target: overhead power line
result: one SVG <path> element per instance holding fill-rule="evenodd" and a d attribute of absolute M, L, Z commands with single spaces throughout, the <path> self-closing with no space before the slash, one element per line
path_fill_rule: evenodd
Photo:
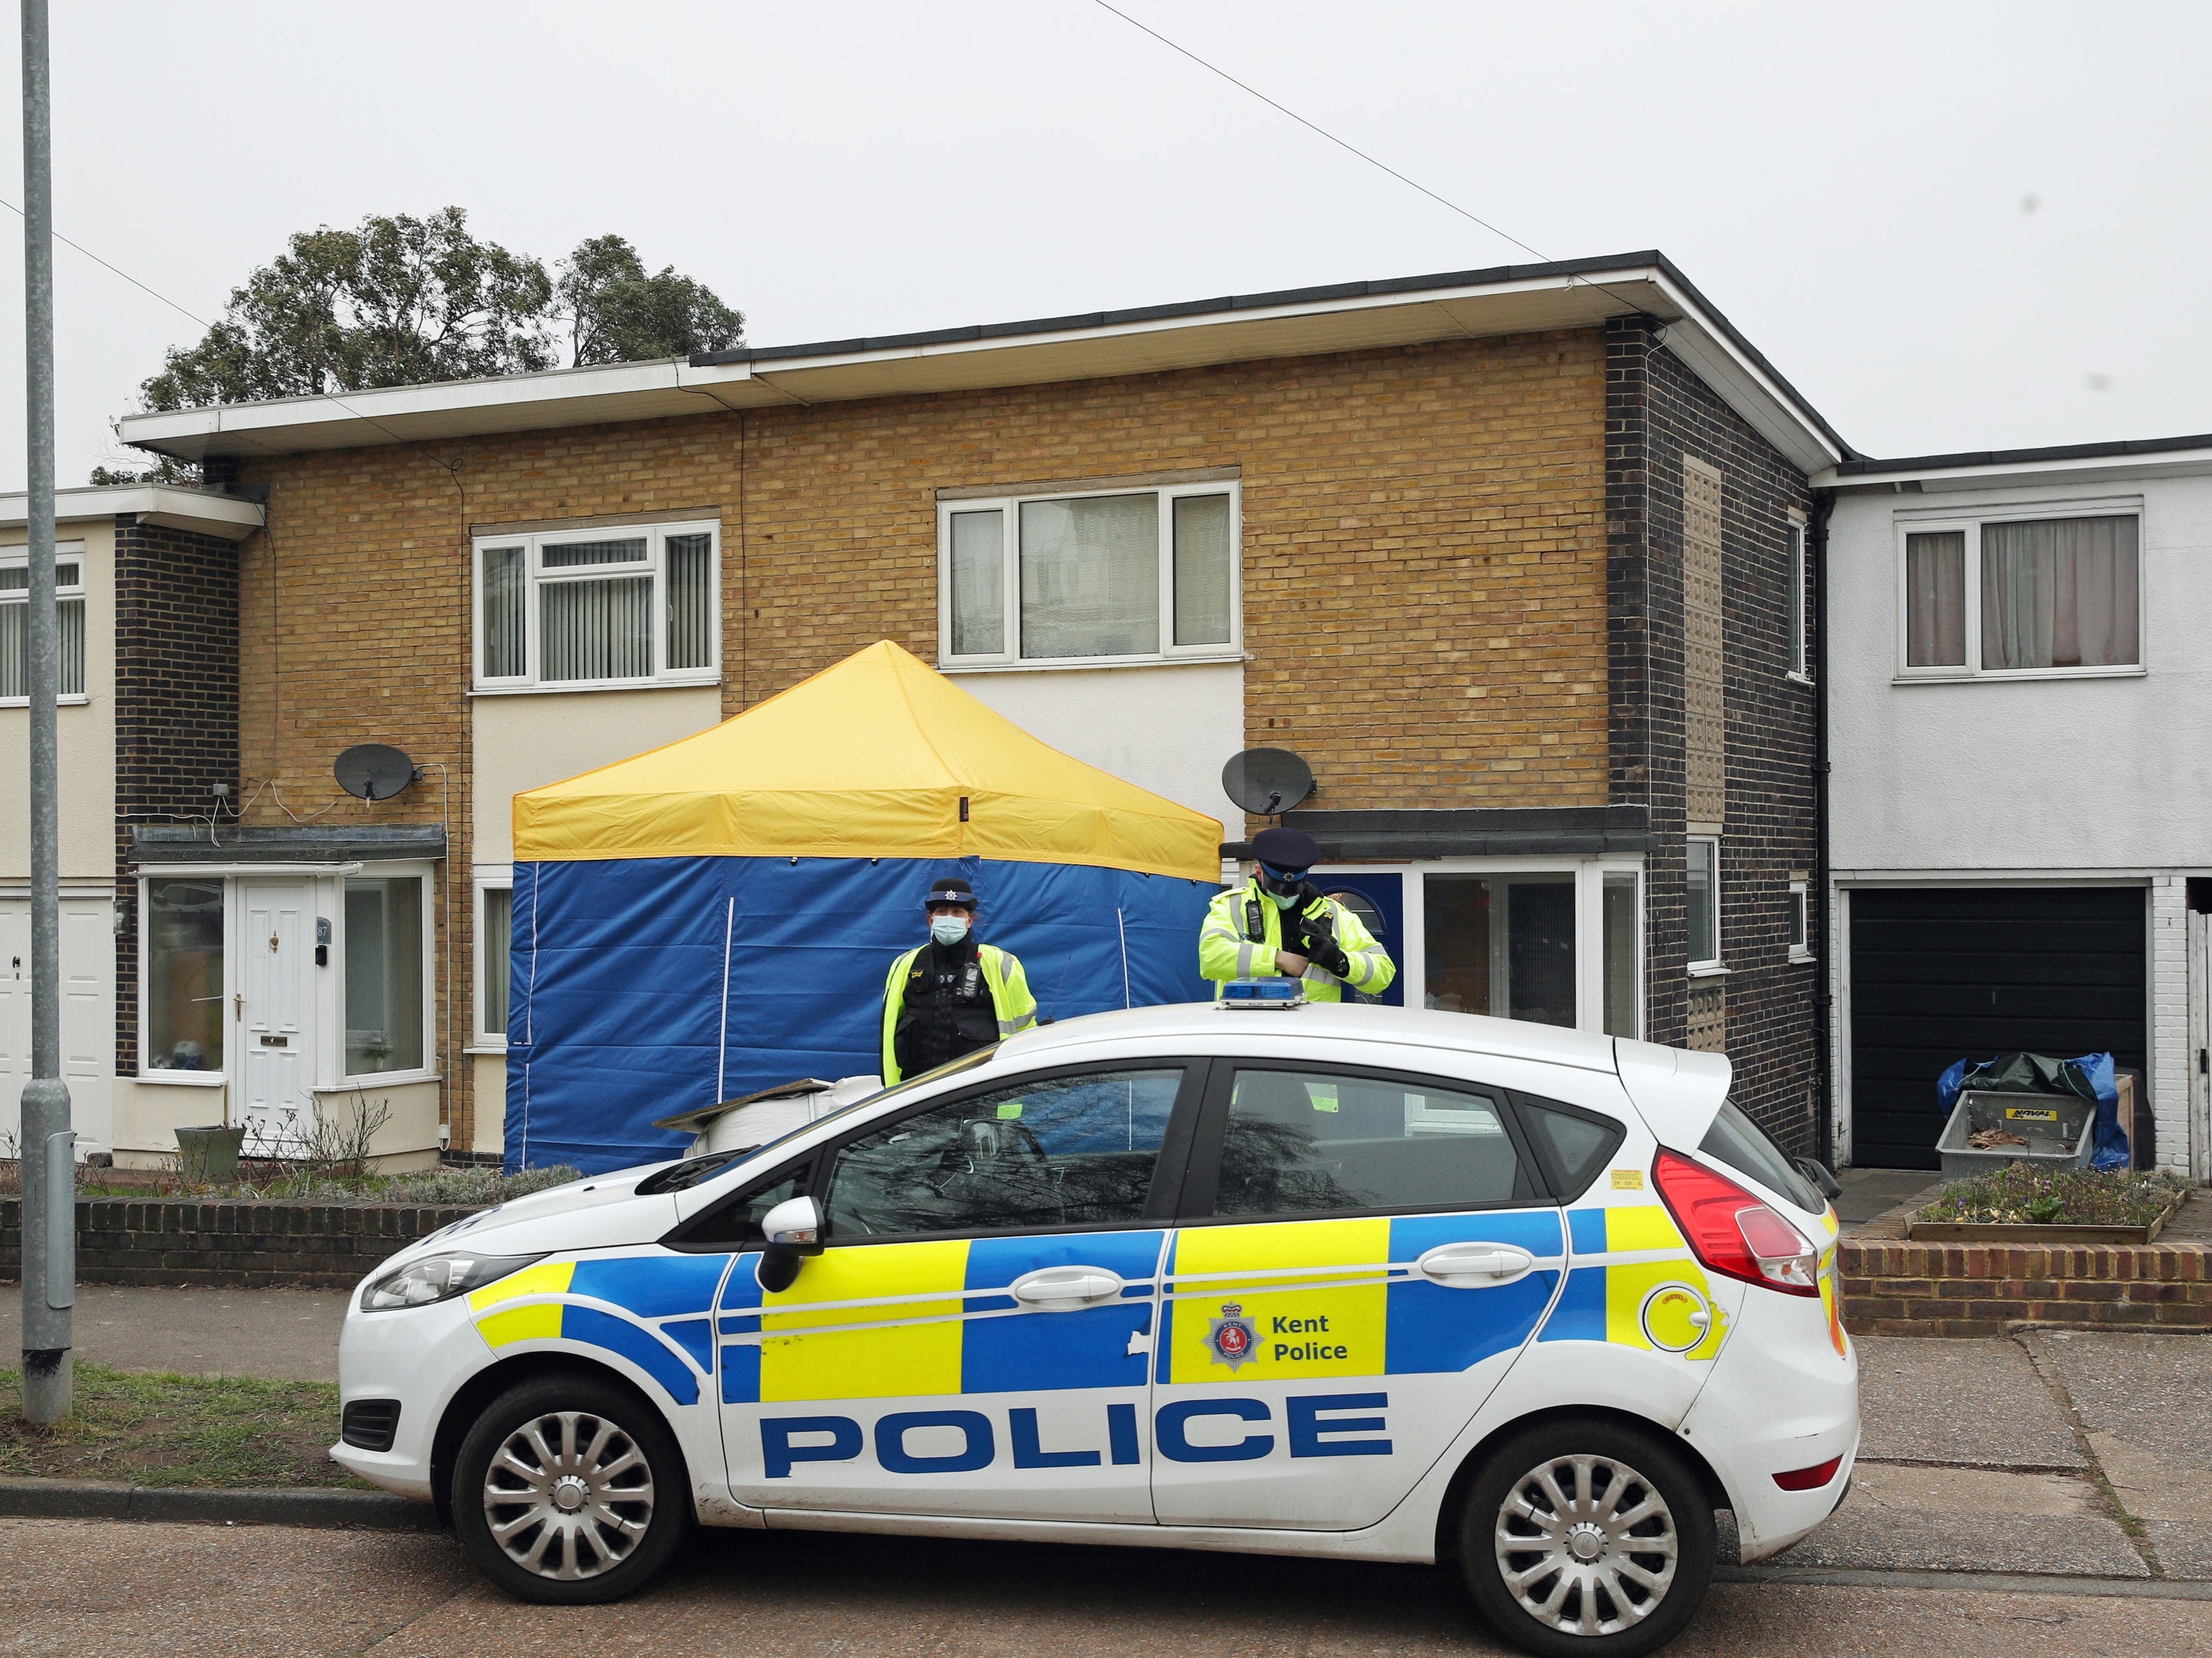
<path fill-rule="evenodd" d="M 1545 263 L 1552 263 L 1550 256 L 1323 127 L 1105 0 L 1093 0 L 1097 5 L 1215 76 L 1270 106 L 1331 143 L 1383 172 L 1394 179 Z"/>

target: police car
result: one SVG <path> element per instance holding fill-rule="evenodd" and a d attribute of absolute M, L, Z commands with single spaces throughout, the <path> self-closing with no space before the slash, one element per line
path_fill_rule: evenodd
<path fill-rule="evenodd" d="M 694 1523 L 1196 1548 L 1453 1565 L 1500 1632 L 1538 1653 L 1645 1653 L 1672 1637 L 1694 1612 L 1715 1565 L 1717 1509 L 1732 1510 L 1747 1561 L 1786 1549 L 1838 1506 L 1859 1440 L 1856 1356 L 1837 1315 L 1834 1218 L 1818 1164 L 1793 1163 L 1729 1101 L 1724 1059 L 1522 1023 L 1376 1006 L 1310 1005 L 1267 1011 L 1197 1005 L 1102 1014 L 1034 1030 L 808 1122 L 774 1143 L 586 1180 L 478 1213 L 391 1259 L 360 1288 L 342 1335 L 343 1466 L 380 1486 L 438 1503 L 480 1569 L 516 1595 L 549 1603 L 611 1600 L 647 1582 Z"/>

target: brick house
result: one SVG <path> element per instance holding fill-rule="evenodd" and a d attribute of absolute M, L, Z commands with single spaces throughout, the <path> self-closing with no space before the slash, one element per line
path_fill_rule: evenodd
<path fill-rule="evenodd" d="M 899 641 L 1052 744 L 1218 817 L 1222 763 L 1245 746 L 1291 747 L 1313 764 L 1319 791 L 1297 814 L 1328 851 L 1329 878 L 1385 925 L 1403 970 L 1391 998 L 1729 1050 L 1743 1102 L 1793 1145 L 1814 1146 L 1820 1061 L 1814 588 L 1808 574 L 1808 476 L 1849 453 L 1826 425 L 1661 255 L 1644 253 L 1091 315 L 126 418 L 128 442 L 203 462 L 214 487 L 265 504 L 267 524 L 238 546 L 235 636 L 209 629 L 205 673 L 219 681 L 236 651 L 236 714 L 210 708 L 204 753 L 234 755 L 242 817 L 188 853 L 173 830 L 134 832 L 143 893 L 182 859 L 227 890 L 225 977 L 238 1054 L 220 1074 L 251 1114 L 363 1091 L 392 1104 L 393 1154 L 500 1146 L 510 799 L 520 791 L 704 729 L 881 637 Z M 118 1054 L 118 1149 L 155 1154 L 180 1121 L 174 1090 L 144 1084 L 165 1057 L 125 1034 Z M 369 740 L 404 748 L 422 780 L 373 806 L 337 794 L 333 756 Z M 132 998 L 164 982 L 151 941 L 120 981 L 118 1034 L 143 1027 Z"/>

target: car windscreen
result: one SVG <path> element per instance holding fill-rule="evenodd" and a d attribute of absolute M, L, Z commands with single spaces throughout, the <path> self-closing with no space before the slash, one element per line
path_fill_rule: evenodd
<path fill-rule="evenodd" d="M 1726 1100 L 1700 1145 L 1699 1151 L 1778 1193 L 1806 1211 L 1817 1214 L 1826 1209 L 1826 1199 L 1769 1134 L 1730 1100 Z"/>

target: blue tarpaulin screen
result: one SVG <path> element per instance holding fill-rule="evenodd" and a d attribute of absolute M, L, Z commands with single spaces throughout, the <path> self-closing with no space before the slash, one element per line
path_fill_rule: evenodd
<path fill-rule="evenodd" d="M 1195 946 L 1212 884 L 1117 870 L 1015 861 L 703 858 L 520 863 L 515 865 L 505 1146 L 508 1169 L 568 1163 L 591 1174 L 678 1155 L 686 1139 L 651 1127 L 653 1121 L 808 1075 L 832 1078 L 879 1071 L 881 990 L 894 955 L 926 940 L 920 899 L 933 874 L 956 867 L 972 882 L 981 907 L 977 935 L 1021 958 L 1042 1016 L 1059 1019 L 1114 1009 L 1206 999 Z"/>

